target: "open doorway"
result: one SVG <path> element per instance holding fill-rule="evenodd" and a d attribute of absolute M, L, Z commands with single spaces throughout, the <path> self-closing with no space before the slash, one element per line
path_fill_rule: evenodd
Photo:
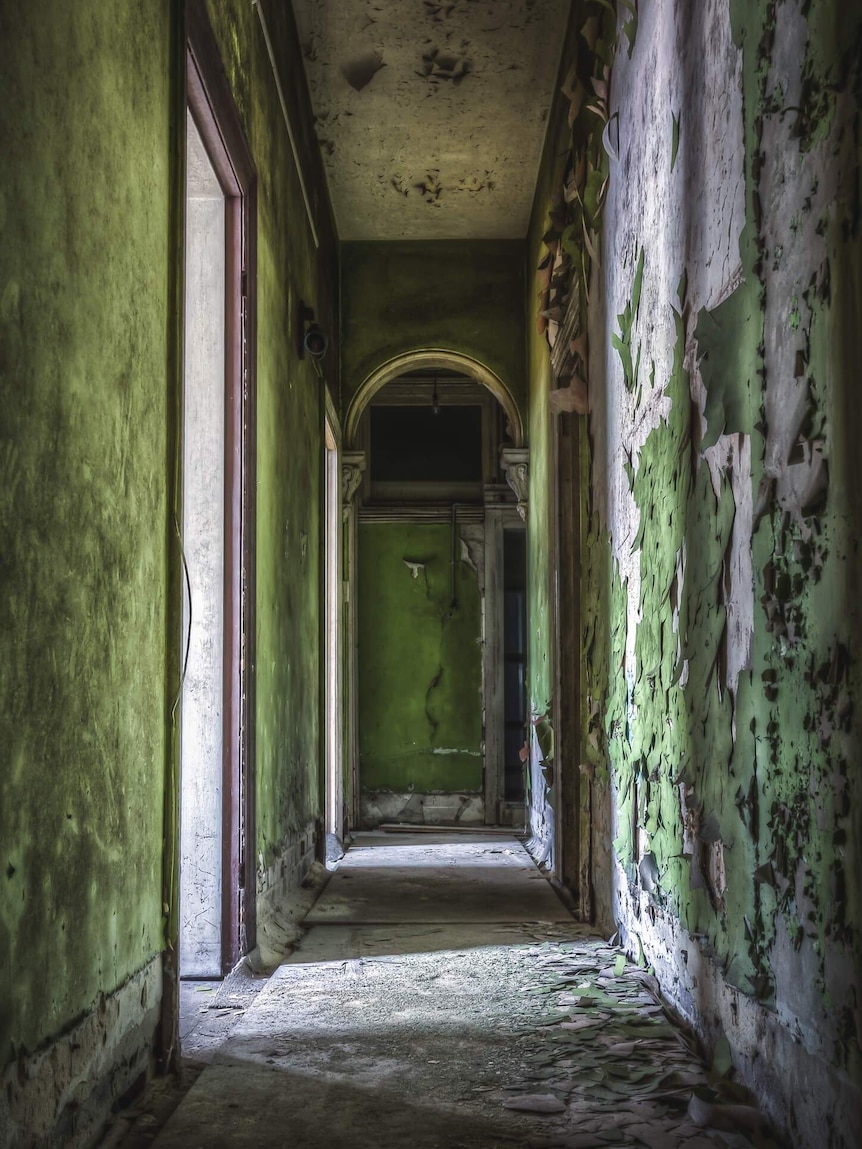
<path fill-rule="evenodd" d="M 332 425 L 327 417 L 325 424 L 325 522 L 324 526 L 325 612 L 325 824 L 328 855 L 333 849 L 338 854 L 344 834 L 344 786 L 342 656 L 343 614 L 341 473 L 338 444 Z"/>
<path fill-rule="evenodd" d="M 356 603 L 359 788 L 359 823 L 366 829 L 391 821 L 428 826 L 523 824 L 523 767 L 518 753 L 524 741 L 523 675 L 525 610 L 523 549 L 524 527 L 501 454 L 512 448 L 514 429 L 498 396 L 471 374 L 436 366 L 396 376 L 371 392 L 352 441 L 366 463 L 357 483 L 350 598 Z M 514 746 L 509 774 L 506 753 Z"/>
<path fill-rule="evenodd" d="M 228 91 L 222 87 L 212 33 L 190 4 L 187 80 L 184 339 L 181 530 L 185 584 L 182 618 L 184 669 L 180 708 L 180 888 L 179 973 L 185 978 L 219 978 L 254 944 L 253 843 L 252 708 L 253 659 L 253 480 L 254 408 L 252 367 L 253 207 L 254 171 Z"/>

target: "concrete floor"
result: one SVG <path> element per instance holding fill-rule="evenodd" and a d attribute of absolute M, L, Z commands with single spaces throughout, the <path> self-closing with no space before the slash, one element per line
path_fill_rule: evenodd
<path fill-rule="evenodd" d="M 725 1063 L 706 1069 L 652 995 L 651 979 L 604 940 L 574 921 L 518 841 L 504 832 L 499 835 L 360 835 L 306 920 L 309 930 L 299 947 L 248 1002 L 229 1034 L 162 1130 L 147 1137 L 158 1149 L 418 1147 L 565 1147 L 573 1149 L 625 1144 L 656 1149 L 762 1146 L 774 1144 L 757 1112 L 739 1104 Z"/>

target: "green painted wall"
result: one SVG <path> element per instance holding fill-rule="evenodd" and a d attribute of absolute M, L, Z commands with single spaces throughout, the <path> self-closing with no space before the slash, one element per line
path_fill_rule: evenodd
<path fill-rule="evenodd" d="M 168 297 L 177 234 L 171 235 L 172 25 L 179 9 L 167 0 L 110 7 L 87 0 L 71 5 L 50 1 L 35 8 L 0 12 L 0 105 L 2 112 L 0 332 L 0 616 L 5 655 L 0 662 L 0 1064 L 62 1032 L 164 948 L 163 889 L 166 734 L 170 729 L 166 650 L 179 649 L 180 636 L 168 634 L 169 606 L 178 607 L 181 579 L 168 556 L 171 443 L 177 431 L 168 339 L 177 322 Z M 262 34 L 252 5 L 231 0 L 208 7 L 258 171 L 257 748 L 257 841 L 252 848 L 268 867 L 293 832 L 320 814 L 320 522 L 323 384 L 294 353 L 298 299 L 311 303 L 334 342 L 324 370 L 337 394 L 336 245 L 288 7 L 266 6 L 322 241 L 314 249 Z"/>
<path fill-rule="evenodd" d="M 498 374 L 523 410 L 525 395 L 523 304 L 523 244 L 519 241 L 452 241 L 350 242 L 341 245 L 342 302 L 341 306 L 343 398 L 345 411 L 356 389 L 377 367 L 400 354 L 427 347 L 442 348 L 470 356 Z"/>
<path fill-rule="evenodd" d="M 324 366 L 332 390 L 337 393 L 338 337 L 336 317 L 337 257 L 333 224 L 311 121 L 299 47 L 289 10 L 278 4 L 264 5 L 288 105 L 300 111 L 293 116 L 321 245 L 316 251 L 306 219 L 300 188 L 258 17 L 250 3 L 208 1 L 208 9 L 258 172 L 257 392 L 257 650 L 256 655 L 257 855 L 268 868 L 281 853 L 287 837 L 321 814 L 321 669 L 320 656 L 322 544 L 321 529 L 323 439 L 321 385 L 310 362 L 297 359 L 294 326 L 300 299 L 315 310 L 319 323 L 333 338 Z"/>
<path fill-rule="evenodd" d="M 161 890 L 165 701 L 167 330 L 170 60 L 168 3 L 112 6 L 89 0 L 72 5 L 48 0 L 43 4 L 0 12 L 0 106 L 3 120 L 0 207 L 0 630 L 4 637 L 0 677 L 0 1068 L 21 1048 L 31 1050 L 92 1007 L 99 990 L 111 991 L 162 949 Z"/>
<path fill-rule="evenodd" d="M 448 524 L 360 524 L 358 543 L 358 659 L 360 751 L 360 784 L 364 790 L 465 792 L 481 790 L 483 782 L 482 742 L 481 605 L 476 571 L 459 557 L 456 567 L 456 604 L 452 606 L 450 586 L 451 533 Z M 407 562 L 422 564 L 414 576 Z"/>

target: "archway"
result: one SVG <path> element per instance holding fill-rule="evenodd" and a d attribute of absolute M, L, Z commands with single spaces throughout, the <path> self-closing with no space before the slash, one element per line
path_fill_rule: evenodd
<path fill-rule="evenodd" d="M 389 360 L 377 368 L 365 379 L 350 402 L 345 422 L 345 440 L 348 450 L 356 445 L 356 437 L 362 414 L 376 393 L 387 384 L 400 377 L 421 370 L 448 370 L 461 373 L 489 390 L 498 401 L 505 412 L 514 446 L 521 449 L 524 444 L 523 421 L 512 393 L 503 381 L 492 371 L 480 362 L 464 354 L 444 349 L 429 348 L 405 353 Z"/>
<path fill-rule="evenodd" d="M 345 411 L 342 464 L 348 587 L 345 594 L 348 697 L 347 745 L 351 824 L 369 827 L 386 821 L 523 823 L 523 776 L 519 753 L 524 740 L 525 710 L 514 711 L 525 686 L 522 663 L 526 637 L 515 634 L 527 617 L 512 601 L 508 617 L 504 604 L 519 595 L 517 554 L 525 552 L 526 456 L 523 419 L 510 389 L 496 374 L 470 355 L 428 347 L 388 359 L 365 378 Z M 439 434 L 421 422 L 430 412 L 432 424 L 459 410 L 472 420 L 445 426 L 459 438 L 458 467 L 448 472 Z M 383 452 L 385 435 L 419 436 L 427 451 Z M 404 663 L 404 634 L 410 634 L 412 656 Z M 507 686 L 509 670 L 519 679 Z"/>

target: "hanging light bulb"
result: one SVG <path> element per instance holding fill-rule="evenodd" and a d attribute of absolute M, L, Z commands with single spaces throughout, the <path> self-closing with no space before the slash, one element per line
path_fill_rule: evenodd
<path fill-rule="evenodd" d="M 434 381 L 432 401 L 432 412 L 435 416 L 440 414 L 440 406 L 438 392 L 438 382 L 435 376 Z"/>

